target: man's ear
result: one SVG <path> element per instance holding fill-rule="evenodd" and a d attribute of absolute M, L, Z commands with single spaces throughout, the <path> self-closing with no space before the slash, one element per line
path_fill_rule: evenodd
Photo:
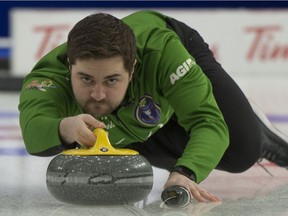
<path fill-rule="evenodd" d="M 68 56 L 67 59 L 69 71 L 71 71 L 71 66 Z"/>
<path fill-rule="evenodd" d="M 135 65 L 136 67 L 137 60 L 135 59 L 132 72 L 131 72 L 129 81 L 131 81 L 132 78 L 135 70 Z"/>

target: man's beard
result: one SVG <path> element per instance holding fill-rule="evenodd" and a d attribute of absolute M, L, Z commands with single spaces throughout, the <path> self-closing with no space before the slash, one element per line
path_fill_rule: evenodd
<path fill-rule="evenodd" d="M 86 113 L 91 115 L 95 118 L 97 118 L 111 114 L 114 110 L 114 109 L 111 104 L 110 104 L 106 101 L 98 101 L 98 102 L 94 100 L 88 100 L 83 108 L 83 111 Z"/>

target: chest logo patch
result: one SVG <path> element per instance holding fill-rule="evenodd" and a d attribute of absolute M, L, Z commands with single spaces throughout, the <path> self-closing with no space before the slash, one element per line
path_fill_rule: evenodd
<path fill-rule="evenodd" d="M 135 110 L 135 118 L 142 124 L 146 126 L 152 126 L 156 125 L 159 121 L 160 120 L 161 108 L 154 102 L 153 98 L 149 95 L 146 95 L 140 99 L 138 104 Z"/>

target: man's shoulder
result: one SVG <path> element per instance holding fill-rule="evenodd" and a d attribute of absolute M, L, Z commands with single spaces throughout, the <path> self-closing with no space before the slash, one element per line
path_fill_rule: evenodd
<path fill-rule="evenodd" d="M 140 25 L 153 26 L 159 26 L 166 27 L 166 21 L 165 23 L 166 16 L 157 11 L 153 10 L 139 10 L 141 11 L 137 11 L 127 16 L 122 19 L 127 25 L 132 26 Z"/>

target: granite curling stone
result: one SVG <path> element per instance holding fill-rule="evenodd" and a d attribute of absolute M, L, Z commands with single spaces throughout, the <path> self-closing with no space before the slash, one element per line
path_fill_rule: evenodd
<path fill-rule="evenodd" d="M 76 149 L 64 151 L 63 153 L 54 157 L 48 166 L 46 174 L 46 182 L 48 190 L 54 197 L 60 201 L 71 204 L 90 205 L 114 205 L 134 203 L 145 199 L 152 190 L 153 182 L 153 172 L 152 167 L 148 161 L 136 151 L 128 149 L 116 149 L 111 146 L 106 132 L 102 129 L 96 129 L 94 132 L 97 138 L 94 147 L 87 149 Z"/>

